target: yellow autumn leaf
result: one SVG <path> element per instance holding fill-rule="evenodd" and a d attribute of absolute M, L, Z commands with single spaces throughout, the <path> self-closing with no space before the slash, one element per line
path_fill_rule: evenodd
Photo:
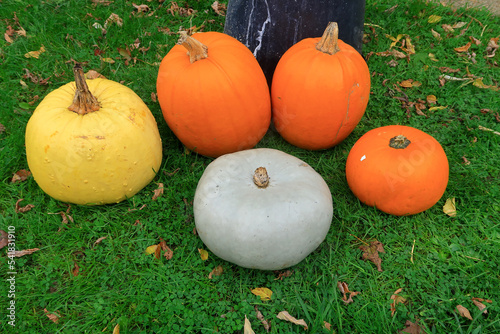
<path fill-rule="evenodd" d="M 440 40 L 442 39 L 440 34 L 434 30 L 432 29 L 431 28 L 431 32 L 434 38 L 438 39 L 436 40 Z"/>
<path fill-rule="evenodd" d="M 35 51 L 31 51 L 25 54 L 24 56 L 27 58 L 34 58 L 38 59 L 41 53 L 45 52 L 46 51 L 43 45 L 42 45 L 39 50 Z"/>
<path fill-rule="evenodd" d="M 107 63 L 111 64 L 115 63 L 115 60 L 111 58 L 107 57 L 108 58 L 101 58 L 102 61 Z"/>
<path fill-rule="evenodd" d="M 270 289 L 263 287 L 259 288 L 256 288 L 251 290 L 251 292 L 255 295 L 260 297 L 262 301 L 265 301 L 270 300 L 273 292 Z"/>
<path fill-rule="evenodd" d="M 200 254 L 201 259 L 204 261 L 206 261 L 207 260 L 209 256 L 208 251 L 207 251 L 203 249 L 198 249 L 198 250 Z"/>
<path fill-rule="evenodd" d="M 120 327 L 118 323 L 114 328 L 112 333 L 115 334 L 119 334 L 120 332 Z"/>
<path fill-rule="evenodd" d="M 467 52 L 471 46 L 473 44 L 470 42 L 469 41 L 466 45 L 459 47 L 453 49 L 457 52 Z"/>
<path fill-rule="evenodd" d="M 146 254 L 151 254 L 155 253 L 157 248 L 158 248 L 158 245 L 153 245 L 148 247 L 147 247 L 145 251 Z"/>
<path fill-rule="evenodd" d="M 443 212 L 449 216 L 452 217 L 456 216 L 456 210 L 455 199 L 454 197 L 452 198 L 448 198 L 445 203 L 443 207 Z"/>
<path fill-rule="evenodd" d="M 431 60 L 437 62 L 439 61 L 435 56 L 433 53 L 429 53 L 428 55 Z"/>
<path fill-rule="evenodd" d="M 277 316 L 278 319 L 288 321 L 294 324 L 303 326 L 306 331 L 308 328 L 308 327 L 306 323 L 303 319 L 297 319 L 292 316 L 286 311 L 281 311 Z"/>
<path fill-rule="evenodd" d="M 440 21 L 442 17 L 437 15 L 430 15 L 428 18 L 428 23 L 432 23 L 430 24 L 436 23 Z"/>
<path fill-rule="evenodd" d="M 437 101 L 437 97 L 434 95 L 428 95 L 426 98 L 427 103 L 430 104 L 435 104 Z"/>
<path fill-rule="evenodd" d="M 448 106 L 433 106 L 435 107 L 430 107 L 429 110 L 430 112 L 438 110 L 442 110 L 448 108 Z"/>

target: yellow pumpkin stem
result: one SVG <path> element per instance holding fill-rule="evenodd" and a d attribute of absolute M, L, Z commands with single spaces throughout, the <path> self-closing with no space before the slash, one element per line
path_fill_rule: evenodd
<path fill-rule="evenodd" d="M 73 69 L 75 80 L 76 87 L 74 99 L 72 103 L 68 108 L 69 110 L 74 112 L 80 115 L 84 115 L 91 112 L 94 112 L 100 109 L 100 104 L 95 96 L 93 96 L 89 90 L 86 82 L 85 77 L 81 64 L 77 63 Z"/>
<path fill-rule="evenodd" d="M 190 58 L 190 63 L 193 63 L 199 60 L 204 59 L 208 57 L 208 47 L 199 41 L 192 37 L 188 35 L 186 31 L 181 31 L 179 40 L 177 44 L 179 44 L 185 47 Z"/>
<path fill-rule="evenodd" d="M 255 170 L 253 178 L 254 183 L 257 187 L 261 188 L 265 188 L 268 186 L 269 182 L 269 176 L 268 176 L 266 168 L 262 167 L 260 167 Z"/>
<path fill-rule="evenodd" d="M 330 22 L 322 35 L 321 40 L 317 43 L 316 48 L 317 50 L 327 54 L 332 55 L 340 51 L 338 44 L 338 32 L 339 34 L 338 24 L 335 22 Z"/>
<path fill-rule="evenodd" d="M 390 147 L 396 149 L 404 149 L 412 142 L 403 135 L 399 135 L 390 139 L 389 144 Z"/>

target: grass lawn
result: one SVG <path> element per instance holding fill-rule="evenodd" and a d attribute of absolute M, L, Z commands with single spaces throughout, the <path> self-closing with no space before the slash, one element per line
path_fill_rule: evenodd
<path fill-rule="evenodd" d="M 500 333 L 500 90 L 500 53 L 490 41 L 500 36 L 500 18 L 483 11 L 453 11 L 438 4 L 412 0 L 367 0 L 364 53 L 372 75 L 372 94 L 364 117 L 348 139 L 330 150 L 314 152 L 292 147 L 271 129 L 257 146 L 279 149 L 305 161 L 324 177 L 333 195 L 334 216 L 329 234 L 317 250 L 289 271 L 269 272 L 243 269 L 211 255 L 203 261 L 198 249 L 207 249 L 194 232 L 192 201 L 197 183 L 210 159 L 186 151 L 166 125 L 154 96 L 159 63 L 176 41 L 179 28 L 223 31 L 224 17 L 217 14 L 208 0 L 177 1 L 177 8 L 168 1 L 142 1 L 150 10 L 142 11 L 130 1 L 0 0 L 0 30 L 5 34 L 0 43 L 0 230 L 15 232 L 15 250 L 40 249 L 32 254 L 16 258 L 11 269 L 5 246 L 0 257 L 0 333 L 112 333 L 118 324 L 120 333 L 243 333 L 245 315 L 256 333 L 267 333 L 256 312 L 256 308 L 270 325 L 269 333 L 303 333 L 303 326 L 275 318 L 281 310 L 308 323 L 308 333 L 398 333 L 409 320 L 427 333 Z M 11 182 L 15 172 L 27 168 L 23 134 L 30 115 L 47 93 L 73 80 L 73 60 L 87 62 L 83 70 L 94 70 L 133 89 L 144 100 L 156 118 L 163 141 L 164 157 L 158 176 L 135 197 L 115 205 L 87 207 L 62 203 L 47 196 L 30 176 L 22 182 Z M 414 216 L 394 217 L 362 204 L 349 190 L 345 177 L 345 162 L 350 149 L 363 134 L 375 127 L 399 123 L 419 128 L 436 138 L 442 145 L 450 162 L 450 181 L 443 197 L 433 208 Z M 381 273 L 371 261 L 364 261 L 359 247 L 376 239 L 383 244 Z M 144 253 L 147 247 L 159 243 L 161 237 L 174 253 L 169 260 Z M 350 290 L 361 292 L 345 305 L 337 283 L 346 282 Z M 456 198 L 457 215 L 452 218 L 442 211 L 447 198 Z M 263 286 L 273 292 L 271 300 L 263 301 L 250 290 Z M 473 298 L 485 298 L 487 315 L 474 305 Z M 109 20 L 104 34 L 102 27 L 113 12 L 123 21 L 121 26 Z M 15 328 L 9 323 L 10 302 L 15 300 Z M 16 202 L 23 198 L 19 205 L 35 205 L 25 213 L 16 212 Z M 164 183 L 164 193 L 153 201 L 152 196 L 159 183 Z M 470 319 L 460 315 L 458 304 L 470 310 Z M 220 276 L 207 277 L 219 265 L 224 269 Z M 397 289 L 402 289 L 395 299 L 390 299 Z M 392 315 L 390 304 L 398 300 Z"/>

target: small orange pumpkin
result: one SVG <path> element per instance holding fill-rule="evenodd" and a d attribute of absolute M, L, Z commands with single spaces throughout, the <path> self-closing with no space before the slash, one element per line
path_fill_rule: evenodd
<path fill-rule="evenodd" d="M 205 156 L 214 157 L 254 147 L 266 133 L 270 125 L 271 113 L 269 90 L 266 79 L 257 61 L 247 47 L 233 37 L 217 32 L 204 32 L 189 36 L 185 33 L 181 34 L 179 44 L 174 46 L 163 59 L 160 66 L 157 81 L 157 89 L 158 99 L 166 122 L 175 135 L 187 148 Z"/>
<path fill-rule="evenodd" d="M 338 39 L 338 24 L 334 22 L 329 24 L 321 38 L 308 38 L 297 43 L 286 52 L 279 61 L 273 76 L 271 91 L 273 120 L 276 129 L 286 141 L 298 147 L 313 150 L 327 149 L 336 145 L 345 139 L 352 131 L 360 121 L 368 104 L 370 89 L 370 75 L 368 67 L 361 55 L 351 46 Z"/>
<path fill-rule="evenodd" d="M 412 127 L 397 125 L 391 125 L 374 129 L 364 134 L 353 146 L 348 156 L 346 164 L 346 176 L 349 187 L 359 200 L 369 206 L 374 206 L 384 212 L 398 216 L 415 214 L 427 210 L 437 203 L 444 193 L 449 179 L 449 166 L 447 157 L 442 147 L 436 139 L 422 131 Z"/>

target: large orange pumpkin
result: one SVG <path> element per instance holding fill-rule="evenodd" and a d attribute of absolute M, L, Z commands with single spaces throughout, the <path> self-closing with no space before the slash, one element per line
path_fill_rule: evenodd
<path fill-rule="evenodd" d="M 266 133 L 270 124 L 271 112 L 269 90 L 265 77 L 257 61 L 247 47 L 233 37 L 217 32 L 204 32 L 190 36 L 182 34 L 179 44 L 174 46 L 163 59 L 160 66 L 157 81 L 157 95 L 165 120 L 172 131 L 187 148 L 205 156 L 214 157 L 233 152 L 254 147 Z"/>
<path fill-rule="evenodd" d="M 427 210 L 437 203 L 444 193 L 447 186 L 449 175 L 449 164 L 445 153 L 442 147 L 436 139 L 422 131 L 412 127 L 397 125 L 391 125 L 374 129 L 363 135 L 352 148 L 348 156 L 346 164 L 346 176 L 348 184 L 353 193 L 362 202 L 370 206 L 374 206 L 384 212 L 398 216 L 415 214 Z"/>
<path fill-rule="evenodd" d="M 361 55 L 351 46 L 338 39 L 338 28 L 336 23 L 330 23 L 321 38 L 310 38 L 302 40 L 290 48 L 280 59 L 273 76 L 271 92 L 272 102 L 273 121 L 277 130 L 286 141 L 301 148 L 313 150 L 326 149 L 338 144 L 348 136 L 359 122 L 365 111 L 369 99 L 370 87 L 370 75 L 368 67 Z"/>

